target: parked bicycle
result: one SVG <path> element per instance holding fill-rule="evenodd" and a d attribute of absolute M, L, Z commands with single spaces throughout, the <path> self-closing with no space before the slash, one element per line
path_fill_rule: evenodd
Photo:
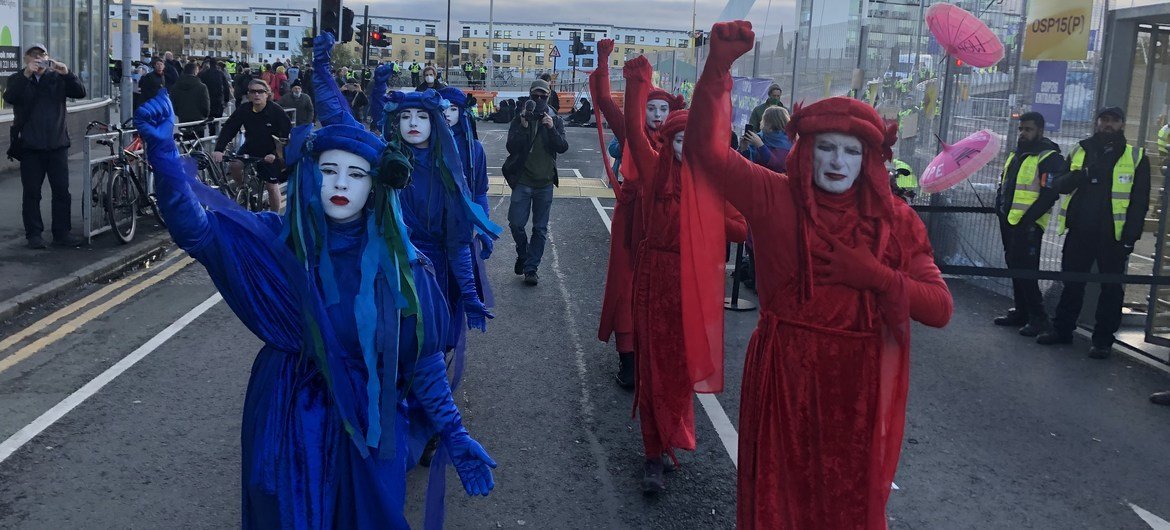
<path fill-rule="evenodd" d="M 158 206 L 157 198 L 148 184 L 152 176 L 149 165 L 140 153 L 144 144 L 138 135 L 134 133 L 129 145 L 124 141 L 133 121 L 128 121 L 120 125 L 113 125 L 95 121 L 88 123 L 86 130 L 87 135 L 96 130 L 101 133 L 117 133 L 116 138 L 97 138 L 96 143 L 107 147 L 114 158 L 98 164 L 92 169 L 93 195 L 93 206 L 99 205 L 104 209 L 111 229 L 123 245 L 133 240 L 137 226 L 137 219 L 140 214 L 153 215 L 161 225 L 166 226 Z"/>
<path fill-rule="evenodd" d="M 224 154 L 223 160 L 228 163 L 237 162 L 242 164 L 239 177 L 228 176 L 226 180 L 232 181 L 231 188 L 234 192 L 233 200 L 249 211 L 258 212 L 268 211 L 269 205 L 268 190 L 265 183 L 256 170 L 256 164 L 264 159 L 244 154 L 233 154 L 229 152 Z"/>

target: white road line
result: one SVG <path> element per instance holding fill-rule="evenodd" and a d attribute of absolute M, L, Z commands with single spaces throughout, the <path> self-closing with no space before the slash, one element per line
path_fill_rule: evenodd
<path fill-rule="evenodd" d="M 1131 503 L 1128 505 L 1136 514 L 1154 530 L 1170 530 L 1170 522 L 1169 522 L 1138 506 Z"/>
<path fill-rule="evenodd" d="M 722 406 L 713 394 L 704 394 L 696 393 L 700 403 L 716 430 L 721 442 L 738 471 L 738 434 Z M 607 230 L 611 232 L 611 220 L 604 210 L 597 198 L 590 197 Z"/>
<path fill-rule="evenodd" d="M 584 178 L 579 170 L 575 168 L 571 169 L 571 170 L 574 174 L 576 178 Z"/>
<path fill-rule="evenodd" d="M 29 424 L 0 444 L 0 464 L 23 446 L 100 390 L 105 386 L 156 349 L 221 300 L 222 296 L 216 293 L 163 330 L 137 349 L 60 402 Z"/>

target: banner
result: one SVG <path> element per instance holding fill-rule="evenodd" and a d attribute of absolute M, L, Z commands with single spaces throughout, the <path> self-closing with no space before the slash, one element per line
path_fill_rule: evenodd
<path fill-rule="evenodd" d="M 1065 89 L 1068 67 L 1068 63 L 1063 61 L 1040 61 L 1037 68 L 1034 89 L 1032 110 L 1038 112 L 1045 117 L 1045 131 L 1055 131 L 1059 130 L 1063 116 Z"/>
<path fill-rule="evenodd" d="M 767 100 L 767 89 L 774 81 L 768 78 L 733 77 L 733 85 L 731 94 L 732 112 L 732 126 L 738 134 L 742 134 L 744 127 L 748 122 L 751 114 L 755 107 Z"/>
<path fill-rule="evenodd" d="M 1089 49 L 1090 27 L 1093 4 L 1093 0 L 1029 0 L 1028 13 L 1022 59 L 1027 60 L 1053 60 L 1066 61 L 1085 60 Z"/>

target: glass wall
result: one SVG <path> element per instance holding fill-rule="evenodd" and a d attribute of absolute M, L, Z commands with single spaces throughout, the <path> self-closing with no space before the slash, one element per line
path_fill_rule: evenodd
<path fill-rule="evenodd" d="M 11 0 L 7 2 L 0 1 L 0 24 L 6 28 L 19 27 L 19 32 L 8 49 L 0 42 L 0 51 L 15 54 L 16 60 L 2 75 L 7 75 L 23 67 L 23 51 L 34 43 L 44 43 L 52 57 L 66 64 L 71 71 L 79 77 L 88 92 L 85 102 L 108 97 L 110 93 L 109 64 L 106 52 L 108 48 L 108 37 L 105 30 L 106 20 L 104 15 L 108 12 L 108 0 Z"/>

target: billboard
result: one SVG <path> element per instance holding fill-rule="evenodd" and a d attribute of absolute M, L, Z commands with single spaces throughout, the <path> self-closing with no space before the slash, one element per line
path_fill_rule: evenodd
<path fill-rule="evenodd" d="M 1024 45 L 1022 55 L 1023 60 L 1046 60 L 1077 61 L 1086 59 L 1090 41 L 1090 25 L 1094 0 L 1029 0 Z"/>

